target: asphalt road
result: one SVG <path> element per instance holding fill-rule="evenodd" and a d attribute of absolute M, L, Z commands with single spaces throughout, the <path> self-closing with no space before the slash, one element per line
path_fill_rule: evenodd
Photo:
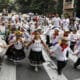
<path fill-rule="evenodd" d="M 29 62 L 27 57 L 23 62 L 16 64 L 9 62 L 8 63 L 5 59 L 2 65 L 2 68 L 0 72 L 0 80 L 80 80 L 80 65 L 79 68 L 78 70 L 75 70 L 73 67 L 74 61 L 70 60 L 68 61 L 67 65 L 64 69 L 63 71 L 63 75 L 61 77 L 57 75 L 56 68 L 54 64 L 56 64 L 56 60 L 54 59 L 50 60 L 53 62 L 49 62 L 47 61 L 51 61 L 47 59 L 46 55 L 43 56 L 46 57 L 46 63 L 44 63 L 44 64 L 41 68 L 40 67 L 38 72 L 36 72 L 34 70 L 34 68 L 29 65 Z M 44 53 L 45 55 L 45 52 Z M 28 54 L 27 55 L 28 57 Z"/>

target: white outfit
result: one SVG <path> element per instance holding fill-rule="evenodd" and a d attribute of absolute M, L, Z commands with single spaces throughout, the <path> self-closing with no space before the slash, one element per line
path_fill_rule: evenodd
<path fill-rule="evenodd" d="M 36 51 L 37 52 L 42 51 L 42 47 L 41 40 L 35 40 L 33 44 L 31 46 L 32 51 Z"/>
<path fill-rule="evenodd" d="M 76 42 L 77 38 L 77 34 L 70 33 L 72 34 L 69 35 L 69 40 L 73 42 Z"/>
<path fill-rule="evenodd" d="M 63 19 L 62 21 L 62 25 L 64 30 L 69 30 L 69 25 L 70 21 L 67 17 L 67 19 Z"/>
<path fill-rule="evenodd" d="M 52 19 L 53 24 L 54 22 L 54 27 L 58 28 L 56 27 L 58 27 L 59 29 L 61 20 L 59 17 L 55 17 L 53 18 Z"/>
<path fill-rule="evenodd" d="M 15 43 L 14 44 L 15 49 L 19 50 L 23 48 L 23 46 L 22 42 L 18 41 Z M 16 41 L 16 37 L 15 37 L 11 40 L 9 41 L 12 42 Z M 21 38 L 24 43 L 25 39 L 26 38 Z"/>
<path fill-rule="evenodd" d="M 54 47 L 53 53 L 54 52 L 56 55 L 57 60 L 62 61 L 66 61 L 68 59 L 66 55 L 67 55 L 67 51 L 72 54 L 73 54 L 72 50 L 68 47 L 63 50 L 65 51 L 62 51 L 62 47 L 58 44 Z"/>
<path fill-rule="evenodd" d="M 74 53 L 74 54 L 78 54 L 79 59 L 80 57 L 80 48 L 79 48 L 75 50 Z M 80 46 L 80 45 L 79 44 L 79 46 Z"/>
<path fill-rule="evenodd" d="M 58 37 L 57 35 L 55 39 L 53 34 L 52 38 L 51 36 L 52 40 L 51 43 L 54 44 L 58 43 L 60 39 L 60 38 L 59 34 Z"/>

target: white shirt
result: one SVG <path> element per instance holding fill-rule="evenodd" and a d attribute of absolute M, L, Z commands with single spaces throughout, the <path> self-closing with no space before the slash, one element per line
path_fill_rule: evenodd
<path fill-rule="evenodd" d="M 18 50 L 22 49 L 23 47 L 23 46 L 22 42 L 18 41 L 15 43 L 14 42 L 14 47 Z M 12 42 L 16 41 L 16 37 L 13 37 L 13 39 L 9 41 Z M 25 38 L 22 38 L 23 43 L 25 40 Z"/>
<path fill-rule="evenodd" d="M 69 35 L 69 40 L 73 42 L 76 42 L 77 38 L 77 35 L 72 33 Z"/>
<path fill-rule="evenodd" d="M 51 38 L 52 38 L 52 42 L 50 42 L 54 45 L 58 43 L 60 39 L 60 38 L 59 34 L 58 36 L 55 37 L 57 38 L 54 38 L 54 34 Z"/>
<path fill-rule="evenodd" d="M 67 19 L 63 19 L 62 21 L 63 29 L 65 30 L 69 30 L 69 25 L 70 21 L 67 17 Z"/>
<path fill-rule="evenodd" d="M 57 55 L 56 56 L 57 60 L 62 61 L 66 61 L 68 59 L 66 55 L 67 55 L 67 51 L 72 54 L 73 54 L 72 50 L 68 47 L 63 50 L 65 51 L 62 51 L 62 49 L 60 45 L 58 43 L 54 48 L 53 52 Z"/>
<path fill-rule="evenodd" d="M 31 48 L 33 51 L 38 51 L 36 52 L 42 51 L 42 45 L 40 40 L 35 40 L 33 44 L 32 43 Z"/>
<path fill-rule="evenodd" d="M 0 31 L 3 33 L 5 33 L 5 28 L 7 27 L 3 26 L 0 26 Z"/>
<path fill-rule="evenodd" d="M 80 48 L 79 48 L 75 50 L 74 54 L 78 54 L 79 59 L 80 57 Z"/>
<path fill-rule="evenodd" d="M 21 42 L 19 41 L 15 43 L 14 46 L 17 50 L 19 50 L 23 48 L 23 46 Z"/>
<path fill-rule="evenodd" d="M 50 36 L 51 28 L 52 27 L 46 26 L 45 25 L 45 29 L 43 34 L 48 35 Z"/>
<path fill-rule="evenodd" d="M 59 17 L 55 17 L 52 19 L 52 23 L 53 22 L 55 27 L 60 27 L 60 25 L 61 19 Z"/>

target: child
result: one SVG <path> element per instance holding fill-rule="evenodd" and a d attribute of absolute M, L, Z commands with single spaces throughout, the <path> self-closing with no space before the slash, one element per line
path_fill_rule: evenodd
<path fill-rule="evenodd" d="M 17 31 L 15 35 L 15 37 L 14 35 L 10 41 L 9 40 L 9 45 L 11 45 L 8 49 L 7 53 L 6 54 L 8 57 L 8 59 L 14 62 L 18 62 L 24 59 L 25 58 L 24 47 L 24 42 L 25 40 L 22 36 L 22 32 L 18 31 Z"/>
<path fill-rule="evenodd" d="M 53 52 L 54 53 L 56 54 L 57 64 L 57 71 L 60 76 L 62 73 L 63 68 L 65 67 L 67 63 L 68 57 L 67 53 L 73 53 L 69 47 L 67 41 L 69 40 L 65 37 L 64 36 L 61 40 L 61 43 L 56 45 Z"/>
<path fill-rule="evenodd" d="M 76 27 L 74 22 L 76 21 L 74 19 L 70 19 L 69 27 L 69 31 L 77 30 L 77 27 Z"/>
<path fill-rule="evenodd" d="M 49 49 L 46 44 L 42 41 L 40 37 L 40 33 L 36 30 L 34 33 L 34 38 L 31 42 L 27 43 L 28 44 L 25 46 L 28 46 L 26 47 L 31 46 L 31 50 L 29 56 L 29 58 L 31 65 L 35 67 L 35 71 L 38 71 L 38 66 L 39 66 L 44 62 L 46 61 L 44 59 L 42 53 L 43 46 L 48 50 L 46 51 L 50 52 Z"/>

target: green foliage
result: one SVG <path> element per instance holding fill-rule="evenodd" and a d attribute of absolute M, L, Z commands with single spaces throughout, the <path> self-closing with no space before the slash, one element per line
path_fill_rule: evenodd
<path fill-rule="evenodd" d="M 0 3 L 9 3 L 11 1 L 9 0 L 0 0 Z"/>
<path fill-rule="evenodd" d="M 17 0 L 17 2 L 19 6 L 19 10 L 23 12 L 23 11 L 27 12 L 28 11 L 36 12 L 40 14 L 44 13 L 42 14 L 51 13 L 55 12 L 56 9 L 55 8 L 56 2 L 53 0 L 26 0 L 28 1 L 22 0 Z"/>
<path fill-rule="evenodd" d="M 62 12 L 63 4 L 63 0 L 58 0 L 58 2 L 57 4 L 55 0 L 14 0 L 17 2 L 13 3 L 15 4 L 11 3 L 11 0 L 0 0 L 1 5 L 3 2 L 5 4 L 6 2 L 6 4 L 10 3 L 11 5 L 10 4 L 10 9 L 14 9 L 20 12 L 24 12 L 22 13 L 28 12 L 32 12 L 42 14 L 47 14 L 50 13 L 48 14 L 58 12 L 61 16 Z"/>
<path fill-rule="evenodd" d="M 30 5 L 32 0 L 16 0 L 16 5 L 17 11 L 19 11 L 25 13 L 23 12 L 28 12 L 30 9 Z"/>
<path fill-rule="evenodd" d="M 54 12 L 54 8 L 55 2 L 52 0 L 32 0 L 32 2 L 30 6 L 32 10 L 40 13 L 44 13 L 45 15 L 46 11 L 48 13 L 49 12 L 50 13 Z"/>
<path fill-rule="evenodd" d="M 5 0 L 0 0 L 0 4 L 1 3 L 5 2 Z"/>
<path fill-rule="evenodd" d="M 57 12 L 60 16 L 63 12 L 63 0 L 58 0 L 57 7 Z"/>
<path fill-rule="evenodd" d="M 0 11 L 2 11 L 2 9 L 7 8 L 8 8 L 8 5 L 10 0 L 0 0 Z"/>

